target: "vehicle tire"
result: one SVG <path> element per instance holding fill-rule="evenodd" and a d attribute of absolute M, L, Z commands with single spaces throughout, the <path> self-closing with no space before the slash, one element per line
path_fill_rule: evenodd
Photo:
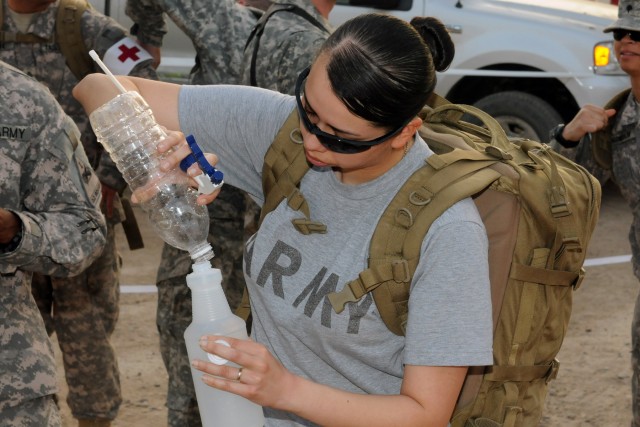
<path fill-rule="evenodd" d="M 516 91 L 508 91 L 493 94 L 479 100 L 473 105 L 494 117 L 505 130 L 508 136 L 527 138 L 548 143 L 550 130 L 559 123 L 563 122 L 561 116 L 550 104 L 538 97 L 524 92 Z"/>

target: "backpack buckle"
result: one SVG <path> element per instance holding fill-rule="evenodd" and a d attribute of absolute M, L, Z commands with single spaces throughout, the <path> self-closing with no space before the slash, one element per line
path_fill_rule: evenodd
<path fill-rule="evenodd" d="M 356 302 L 360 299 L 355 295 L 349 284 L 347 283 L 341 291 L 329 293 L 327 296 L 335 312 L 339 314 L 343 311 L 346 304 L 350 302 Z"/>
<path fill-rule="evenodd" d="M 581 285 L 585 277 L 586 273 L 586 272 L 583 267 L 581 267 L 579 273 L 578 271 L 578 276 L 572 285 L 574 290 L 577 290 Z"/>
<path fill-rule="evenodd" d="M 559 366 L 560 364 L 559 362 L 555 357 L 552 361 L 548 371 L 544 378 L 545 378 L 545 384 L 547 384 L 552 380 L 556 378 L 559 370 Z"/>
<path fill-rule="evenodd" d="M 489 155 L 499 160 L 512 160 L 513 156 L 510 154 L 495 146 L 490 145 L 485 148 L 485 152 Z"/>
<path fill-rule="evenodd" d="M 327 229 L 326 225 L 320 222 L 315 221 L 305 218 L 299 218 L 293 219 L 291 221 L 296 230 L 304 235 L 307 235 L 316 233 L 321 234 L 325 234 Z"/>
<path fill-rule="evenodd" d="M 289 207 L 294 210 L 299 211 L 306 200 L 302 194 L 297 187 L 294 187 L 290 194 L 287 197 L 287 202 Z"/>
<path fill-rule="evenodd" d="M 414 222 L 414 218 L 411 212 L 406 208 L 401 208 L 396 211 L 395 218 L 395 222 L 400 225 L 406 229 L 408 229 L 412 226 Z"/>
<path fill-rule="evenodd" d="M 402 283 L 408 283 L 411 279 L 411 275 L 408 264 L 407 260 L 401 259 L 403 260 L 393 260 L 391 263 L 391 269 L 393 278 L 395 282 Z"/>

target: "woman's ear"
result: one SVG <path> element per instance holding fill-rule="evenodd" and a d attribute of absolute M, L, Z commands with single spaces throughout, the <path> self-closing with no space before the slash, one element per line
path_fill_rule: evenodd
<path fill-rule="evenodd" d="M 404 149 L 405 145 L 411 141 L 423 122 L 422 119 L 416 116 L 411 120 L 395 138 L 393 138 L 392 146 L 395 148 L 399 148 Z"/>

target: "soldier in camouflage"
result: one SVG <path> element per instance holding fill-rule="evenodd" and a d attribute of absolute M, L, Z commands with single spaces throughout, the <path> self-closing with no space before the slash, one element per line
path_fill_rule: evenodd
<path fill-rule="evenodd" d="M 587 166 L 596 165 L 599 170 L 609 174 L 631 208 L 633 219 L 629 234 L 629 241 L 631 246 L 633 271 L 636 277 L 640 280 L 640 88 L 640 0 L 620 0 L 619 5 L 618 20 L 606 28 L 604 32 L 613 32 L 614 42 L 614 52 L 622 70 L 629 75 L 631 88 L 617 95 L 603 108 L 591 105 L 582 108 L 573 120 L 565 126 L 557 128 L 554 136 L 557 142 L 566 147 L 578 145 L 578 152 L 585 151 L 585 147 L 592 149 L 582 157 L 591 159 Z M 632 341 L 632 406 L 633 414 L 632 427 L 640 427 L 640 292 L 635 305 L 631 329 Z"/>
<path fill-rule="evenodd" d="M 67 401 L 74 417 L 80 420 L 81 425 L 108 425 L 116 416 L 122 399 L 116 353 L 109 342 L 119 314 L 119 280 L 120 260 L 116 249 L 114 226 L 126 219 L 119 196 L 126 187 L 126 183 L 108 155 L 97 142 L 84 111 L 70 93 L 79 80 L 69 67 L 58 43 L 54 39 L 57 11 L 61 0 L 6 0 L 2 5 L 4 40 L 12 40 L 15 34 L 33 34 L 40 39 L 36 42 L 4 42 L 0 48 L 0 59 L 22 70 L 48 87 L 64 110 L 75 122 L 81 133 L 81 140 L 90 163 L 102 184 L 102 210 L 108 220 L 107 244 L 100 257 L 83 272 L 72 278 L 55 278 L 42 275 L 34 275 L 32 291 L 50 334 L 56 332 L 61 350 L 69 392 Z M 81 28 L 85 46 L 77 46 L 87 51 L 94 49 L 114 73 L 157 78 L 150 55 L 137 46 L 118 23 L 92 9 L 87 9 L 81 16 Z M 100 71 L 97 65 L 92 63 L 93 71 Z"/>
<path fill-rule="evenodd" d="M 100 183 L 90 166 L 79 139 L 79 130 L 45 87 L 16 69 L 0 61 L 0 183 L 0 348 L 0 426 L 60 426 L 61 422 L 54 396 L 57 390 L 54 352 L 30 290 L 31 275 L 35 272 L 60 277 L 78 274 L 100 255 L 105 243 L 106 225 L 100 210 Z"/>
<path fill-rule="evenodd" d="M 257 36 L 253 37 L 244 52 L 242 72 L 242 84 L 255 86 L 278 91 L 282 93 L 293 95 L 296 80 L 301 71 L 312 63 L 316 53 L 328 37 L 331 31 L 331 27 L 328 21 L 329 14 L 335 4 L 335 0 L 278 0 L 264 13 L 268 16 L 275 7 L 281 4 L 293 5 L 302 10 L 311 17 L 312 21 L 290 11 L 280 11 L 270 15 L 264 27 L 264 31 L 259 41 L 259 48 L 256 53 L 255 68 L 255 82 L 251 78 L 252 58 L 257 41 Z"/>
<path fill-rule="evenodd" d="M 160 63 L 160 49 L 167 30 L 164 13 L 187 35 L 192 42 L 197 54 L 196 64 L 189 77 L 189 84 L 237 84 L 241 81 L 240 66 L 243 58 L 242 50 L 250 32 L 257 20 L 256 14 L 253 10 L 241 5 L 233 0 L 197 0 L 186 2 L 182 0 L 127 0 L 126 13 L 135 23 L 130 32 L 136 36 L 143 47 L 156 57 L 156 62 Z"/>
<path fill-rule="evenodd" d="M 190 84 L 239 84 L 241 76 L 242 50 L 251 30 L 257 21 L 258 11 L 241 5 L 234 0 L 198 0 L 187 2 L 180 0 L 127 0 L 126 12 L 135 24 L 131 31 L 139 41 L 156 59 L 156 65 L 160 62 L 160 50 L 166 29 L 163 13 L 167 14 L 178 27 L 191 39 L 197 54 L 196 64 L 189 77 Z M 183 335 L 192 319 L 191 304 L 191 293 L 186 283 L 186 275 L 190 272 L 192 261 L 188 253 L 165 243 L 156 280 L 158 290 L 157 323 L 160 339 L 160 350 L 168 375 L 168 388 L 166 404 L 168 411 L 168 426 L 173 427 L 199 427 L 201 424 L 189 362 Z M 214 249 L 216 256 L 212 261 L 214 267 L 221 269 L 223 276 L 223 287 L 231 308 L 235 308 L 241 299 L 244 282 L 242 263 L 244 240 L 244 218 L 247 206 L 255 205 L 242 191 L 230 186 L 224 186 L 215 203 L 208 205 L 210 221 L 208 241 Z"/>

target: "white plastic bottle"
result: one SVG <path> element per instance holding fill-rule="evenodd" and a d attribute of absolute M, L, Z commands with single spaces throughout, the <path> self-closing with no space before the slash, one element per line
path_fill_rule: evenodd
<path fill-rule="evenodd" d="M 147 214 L 154 229 L 164 241 L 173 246 L 189 252 L 195 262 L 211 259 L 214 253 L 207 239 L 209 224 L 209 216 L 206 207 L 196 204 L 197 192 L 190 187 L 187 176 L 177 168 L 167 172 L 161 172 L 160 167 L 161 158 L 156 149 L 157 144 L 167 136 L 164 130 L 157 124 L 149 106 L 137 92 L 123 92 L 94 111 L 90 116 L 90 122 L 98 140 L 106 149 L 139 201 L 141 207 Z"/>
<path fill-rule="evenodd" d="M 212 268 L 210 262 L 206 261 L 193 264 L 193 272 L 187 275 L 186 280 L 192 294 L 192 322 L 186 330 L 184 334 L 189 360 L 200 359 L 222 365 L 229 362 L 217 356 L 206 353 L 200 348 L 199 341 L 202 336 L 211 334 L 232 337 L 240 339 L 247 339 L 246 324 L 243 319 L 233 314 L 228 304 L 221 285 L 221 273 L 219 269 Z M 261 427 L 265 424 L 262 407 L 240 396 L 208 386 L 200 378 L 205 374 L 191 367 L 202 424 L 206 427 Z"/>

